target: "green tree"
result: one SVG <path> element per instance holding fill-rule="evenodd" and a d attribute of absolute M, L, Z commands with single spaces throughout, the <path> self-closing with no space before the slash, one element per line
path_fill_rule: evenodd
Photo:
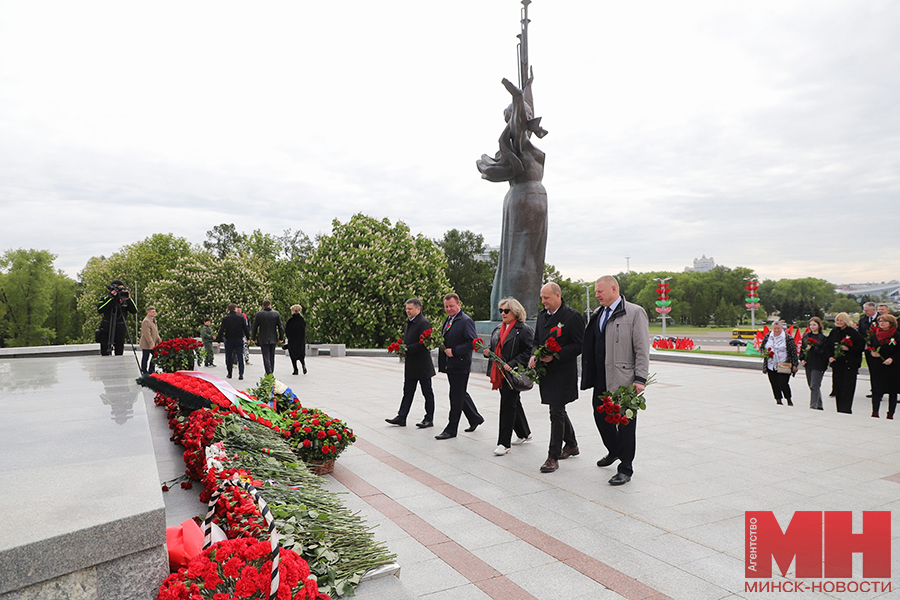
<path fill-rule="evenodd" d="M 119 279 L 129 286 L 138 310 L 138 319 L 129 319 L 131 336 L 138 336 L 137 323 L 150 303 L 146 301 L 144 290 L 152 283 L 166 278 L 181 258 L 196 254 L 200 251 L 183 238 L 168 234 L 154 234 L 141 241 L 125 246 L 109 257 L 92 257 L 78 276 L 81 284 L 77 304 L 82 326 L 81 341 L 93 341 L 93 333 L 99 321 L 96 306 L 107 293 L 107 287 L 113 279 Z"/>
<path fill-rule="evenodd" d="M 52 307 L 52 295 L 56 274 L 53 268 L 53 262 L 56 256 L 47 251 L 37 250 L 12 249 L 6 251 L 0 258 L 0 306 L 2 306 L 4 344 L 13 347 L 33 346 L 51 344 L 56 333 L 45 325 Z"/>
<path fill-rule="evenodd" d="M 435 242 L 443 251 L 447 262 L 446 274 L 452 290 L 467 304 L 467 314 L 476 320 L 489 320 L 491 311 L 491 293 L 497 262 L 497 253 L 491 253 L 489 260 L 484 260 L 485 247 L 482 234 L 452 229 L 444 234 L 443 238 Z"/>
<path fill-rule="evenodd" d="M 55 274 L 51 282 L 50 301 L 51 305 L 50 312 L 44 326 L 53 332 L 49 343 L 56 345 L 71 343 L 77 340 L 81 332 L 81 325 L 80 316 L 77 310 L 77 283 L 59 270 Z"/>
<path fill-rule="evenodd" d="M 836 313 L 845 312 L 849 314 L 859 313 L 862 309 L 860 304 L 855 300 L 846 296 L 839 296 L 833 303 L 831 307 L 831 312 Z"/>
<path fill-rule="evenodd" d="M 580 280 L 573 281 L 568 278 L 564 278 L 554 265 L 545 263 L 543 273 L 543 283 L 554 282 L 560 286 L 562 298 L 569 306 L 578 311 L 584 313 L 598 306 L 593 289 L 594 283 Z M 522 302 L 526 309 L 530 318 L 536 315 L 542 308 L 539 297 L 529 301 L 530 306 L 526 304 L 524 300 Z"/>
<path fill-rule="evenodd" d="M 399 221 L 394 225 L 387 219 L 379 220 L 357 213 L 345 225 L 334 219 L 331 235 L 323 236 L 315 252 L 306 263 L 305 277 L 308 287 L 309 307 L 307 319 L 313 334 L 323 341 L 346 344 L 352 347 L 384 347 L 401 333 L 405 315 L 403 307 L 406 298 L 417 297 L 423 301 L 426 316 L 434 321 L 442 315 L 442 296 L 451 289 L 446 274 L 447 263 L 442 252 L 433 242 L 420 234 L 413 236 L 405 223 Z"/>
<path fill-rule="evenodd" d="M 148 306 L 151 302 L 159 312 L 158 321 L 161 338 L 166 339 L 181 337 L 196 337 L 203 318 L 210 317 L 215 325 L 226 313 L 228 304 L 237 303 L 251 318 L 259 308 L 263 299 L 271 298 L 271 286 L 267 278 L 266 271 L 259 259 L 230 255 L 220 259 L 205 252 L 181 258 L 164 279 L 154 281 L 147 289 Z"/>
<path fill-rule="evenodd" d="M 210 230 L 206 232 L 207 240 L 203 242 L 203 248 L 212 253 L 220 259 L 238 250 L 245 240 L 245 236 L 237 232 L 234 224 L 223 224 L 215 226 Z"/>

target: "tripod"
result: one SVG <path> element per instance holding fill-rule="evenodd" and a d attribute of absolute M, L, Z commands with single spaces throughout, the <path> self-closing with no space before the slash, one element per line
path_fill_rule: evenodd
<path fill-rule="evenodd" d="M 111 356 L 115 350 L 115 355 L 122 355 L 119 351 L 119 347 L 116 343 L 117 339 L 117 328 L 120 324 L 119 321 L 121 316 L 122 324 L 124 331 L 122 346 L 124 346 L 124 338 L 126 335 L 130 345 L 137 365 L 140 371 L 141 363 L 137 356 L 136 349 L 129 329 L 125 320 L 125 315 L 121 312 L 121 299 L 117 299 L 109 314 L 109 331 L 106 344 L 107 354 Z"/>

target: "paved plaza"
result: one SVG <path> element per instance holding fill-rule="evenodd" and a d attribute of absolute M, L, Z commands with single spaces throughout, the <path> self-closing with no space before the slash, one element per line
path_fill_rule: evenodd
<path fill-rule="evenodd" d="M 588 392 L 568 407 L 582 454 L 560 462 L 559 471 L 544 475 L 538 471 L 547 454 L 549 419 L 536 390 L 522 395 L 535 440 L 496 457 L 499 396 L 483 375 L 473 372 L 468 389 L 486 422 L 475 431 L 444 442 L 433 439 L 446 422 L 448 385 L 443 374 L 433 379 L 438 407 L 434 429 L 419 430 L 412 425 L 422 417 L 422 396 L 417 396 L 406 428 L 383 422 L 397 413 L 404 368 L 395 357 L 308 358 L 309 375 L 292 376 L 288 359 L 277 356 L 275 374 L 296 392 L 302 402 L 349 422 L 360 440 L 340 457 L 328 485 L 376 526 L 375 533 L 398 556 L 399 576 L 363 582 L 356 595 L 362 600 L 415 598 L 438 599 L 536 598 L 544 600 L 779 598 L 892 598 L 896 593 L 768 593 L 745 591 L 744 573 L 744 510 L 772 510 L 784 528 L 795 511 L 853 511 L 855 532 L 861 529 L 861 511 L 900 509 L 900 422 L 871 418 L 867 378 L 860 377 L 853 415 L 836 414 L 832 398 L 824 411 L 808 410 L 808 393 L 803 376 L 792 379 L 795 407 L 775 405 L 765 376 L 758 370 L 650 361 L 658 382 L 647 390 L 648 410 L 640 415 L 634 478 L 621 488 L 607 485 L 614 468 L 598 468 L 595 462 L 605 454 L 591 415 Z M 163 410 L 152 406 L 151 394 L 144 393 L 161 480 L 181 473 L 180 449 L 168 441 Z M 173 490 L 163 495 L 169 525 L 204 511 L 193 491 Z M 51 362 L 117 360 L 123 369 L 136 369 L 133 360 L 84 357 L 13 359 Z M 250 388 L 263 373 L 258 355 L 240 383 Z M 861 556 L 854 555 L 854 580 L 863 581 Z M 891 572 L 900 573 L 895 554 Z M 894 539 L 900 529 L 892 518 Z"/>
<path fill-rule="evenodd" d="M 399 581 L 410 598 L 449 599 L 527 598 L 581 600 L 670 597 L 679 600 L 782 597 L 777 594 L 744 591 L 744 510 L 772 510 L 785 528 L 795 510 L 853 510 L 861 520 L 861 511 L 900 509 L 900 422 L 871 418 L 867 378 L 860 377 L 854 415 L 838 415 L 830 398 L 825 412 L 808 409 L 808 390 L 802 374 L 792 380 L 796 406 L 776 406 L 762 371 L 650 361 L 658 382 L 647 390 L 648 410 L 640 415 L 634 479 L 623 487 L 608 486 L 614 468 L 598 468 L 595 461 L 606 454 L 592 419 L 588 391 L 569 407 L 582 454 L 560 462 L 559 471 L 542 475 L 538 469 L 548 453 L 549 418 L 536 390 L 522 394 L 535 440 L 499 457 L 492 454 L 497 442 L 499 396 L 482 374 L 472 373 L 468 389 L 486 422 L 475 431 L 444 442 L 433 439 L 447 421 L 447 378 L 440 374 L 433 379 L 438 408 L 433 429 L 419 430 L 412 425 L 422 417 L 422 396 L 417 396 L 406 428 L 383 422 L 397 413 L 404 368 L 395 357 L 309 358 L 309 375 L 291 376 L 288 360 L 277 357 L 275 375 L 293 388 L 303 402 L 349 422 L 360 439 L 338 459 L 331 489 L 348 492 L 346 502 L 378 526 L 375 533 L 398 555 Z M 358 598 L 396 598 L 397 589 L 381 594 L 376 581 L 359 587 Z M 792 598 L 892 597 L 879 593 L 856 594 L 793 593 Z M 260 364 L 249 366 L 247 381 L 254 383 L 262 373 Z M 861 580 L 861 561 L 854 557 L 855 577 Z"/>

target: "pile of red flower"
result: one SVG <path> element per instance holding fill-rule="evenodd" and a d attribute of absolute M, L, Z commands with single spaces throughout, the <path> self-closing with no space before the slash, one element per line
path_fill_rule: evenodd
<path fill-rule="evenodd" d="M 395 342 L 393 342 L 389 345 L 387 349 L 389 353 L 393 353 L 397 355 L 402 357 L 406 355 L 407 347 L 402 338 L 398 338 Z"/>
<path fill-rule="evenodd" d="M 270 543 L 250 538 L 236 538 L 215 543 L 192 559 L 188 566 L 169 576 L 163 583 L 156 600 L 232 599 L 242 598 L 263 600 L 269 598 L 272 578 L 272 556 Z M 319 593 L 315 579 L 311 578 L 308 564 L 292 550 L 282 548 L 279 552 L 278 576 L 279 582 L 276 598 L 280 600 L 313 600 L 329 597 Z"/>
<path fill-rule="evenodd" d="M 176 338 L 163 341 L 153 348 L 156 364 L 165 372 L 172 373 L 176 371 L 190 369 L 199 358 L 203 346 L 201 342 L 193 338 Z"/>
<path fill-rule="evenodd" d="M 681 338 L 676 337 L 674 341 L 669 338 L 663 338 L 655 339 L 652 343 L 652 347 L 656 349 L 695 350 L 695 345 L 692 339 L 687 337 Z"/>
<path fill-rule="evenodd" d="M 631 419 L 635 418 L 638 410 L 646 410 L 646 402 L 642 392 L 638 393 L 633 385 L 621 386 L 613 393 L 603 391 L 601 405 L 597 406 L 597 411 L 606 415 L 605 419 L 608 423 L 627 425 Z M 647 387 L 655 383 L 655 378 L 652 374 L 643 386 Z"/>
<path fill-rule="evenodd" d="M 355 434 L 344 422 L 330 417 L 319 409 L 305 408 L 293 409 L 284 415 L 284 419 L 289 421 L 290 436 L 289 441 L 295 453 L 305 462 L 309 463 L 336 458 L 340 453 L 356 440 Z"/>

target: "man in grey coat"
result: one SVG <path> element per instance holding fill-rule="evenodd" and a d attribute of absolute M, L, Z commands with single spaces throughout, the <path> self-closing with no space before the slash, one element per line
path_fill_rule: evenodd
<path fill-rule="evenodd" d="M 643 392 L 649 375 L 649 327 L 647 314 L 643 307 L 626 301 L 620 294 L 618 281 L 613 276 L 604 276 L 597 280 L 595 287 L 595 295 L 601 306 L 592 314 L 583 338 L 581 390 L 593 389 L 592 400 L 593 417 L 609 454 L 596 463 L 603 468 L 619 461 L 617 472 L 608 482 L 612 485 L 622 485 L 630 481 L 633 471 L 632 464 L 635 453 L 636 415 L 625 425 L 609 423 L 597 409 L 602 403 L 602 392 L 614 392 L 621 386 L 633 386 L 638 393 Z"/>
<path fill-rule="evenodd" d="M 251 335 L 251 339 L 260 346 L 261 350 L 265 374 L 272 374 L 274 370 L 274 358 L 276 345 L 280 344 L 284 338 L 284 328 L 279 313 L 272 309 L 270 300 L 265 300 L 262 305 L 262 310 L 257 313 L 254 319 Z"/>

